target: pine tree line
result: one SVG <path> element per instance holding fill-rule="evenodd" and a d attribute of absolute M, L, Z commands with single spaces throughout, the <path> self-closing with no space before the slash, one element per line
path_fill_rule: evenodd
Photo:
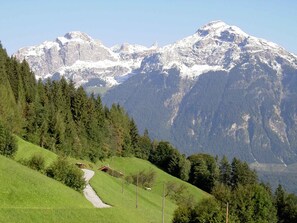
<path fill-rule="evenodd" d="M 16 58 L 8 56 L 5 50 L 0 45 L 0 121 L 4 127 L 27 140 L 42 147 L 63 155 L 67 155 L 79 158 L 86 158 L 92 161 L 114 155 L 127 156 L 135 154 L 139 157 L 144 158 L 148 157 L 148 151 L 144 151 L 140 148 L 151 148 L 151 142 L 147 132 L 142 136 L 139 135 L 137 127 L 133 119 L 132 120 L 120 105 L 113 105 L 110 109 L 102 105 L 100 97 L 88 96 L 82 87 L 76 88 L 72 82 L 68 82 L 63 78 L 58 81 L 47 80 L 46 82 L 36 81 L 34 74 L 30 69 L 27 61 L 18 62 Z"/>
<path fill-rule="evenodd" d="M 247 163 L 233 157 L 231 164 L 225 156 L 220 159 L 207 154 L 195 154 L 188 157 L 191 164 L 188 182 L 214 195 L 198 203 L 184 201 L 179 203 L 179 207 L 175 210 L 173 222 L 184 223 L 201 222 L 214 222 L 257 223 L 286 223 L 297 222 L 297 196 L 286 192 L 280 184 L 273 194 L 271 187 L 267 184 L 258 181 L 257 175 L 255 171 L 250 169 Z M 225 215 L 228 208 L 228 216 Z"/>

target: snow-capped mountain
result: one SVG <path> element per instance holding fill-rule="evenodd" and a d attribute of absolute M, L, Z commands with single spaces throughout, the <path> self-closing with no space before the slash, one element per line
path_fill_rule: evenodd
<path fill-rule="evenodd" d="M 137 69 L 141 67 L 142 73 L 146 73 L 155 70 L 165 71 L 174 68 L 179 69 L 181 77 L 196 79 L 200 74 L 210 71 L 228 71 L 241 61 L 242 56 L 246 53 L 257 56 L 266 62 L 274 59 L 281 54 L 288 63 L 296 63 L 296 57 L 275 44 L 262 39 L 250 36 L 237 27 L 228 25 L 221 21 L 214 21 L 202 27 L 194 34 L 172 44 L 159 48 L 155 45 L 149 48 L 135 44 L 134 45 L 126 43 L 109 48 L 103 45 L 99 40 L 95 40 L 86 34 L 81 32 L 69 32 L 62 37 L 58 37 L 55 41 L 46 41 L 38 46 L 26 47 L 19 50 L 15 55 L 19 60 L 26 59 L 36 75 L 37 79 L 44 79 L 48 78 L 57 79 L 63 76 L 67 79 L 72 79 L 77 86 L 88 86 L 109 87 L 120 84 L 133 75 Z M 273 67 L 278 70 L 278 62 L 268 65 Z"/>
<path fill-rule="evenodd" d="M 109 87 L 119 84 L 127 78 L 133 74 L 133 70 L 139 68 L 142 60 L 145 56 L 156 50 L 156 47 L 148 48 L 143 46 L 126 44 L 109 48 L 103 45 L 100 41 L 92 39 L 91 37 L 84 33 L 80 32 L 69 32 L 62 37 L 58 37 L 55 41 L 46 41 L 38 46 L 26 47 L 19 50 L 15 55 L 19 60 L 26 59 L 28 62 L 31 68 L 35 73 L 37 78 L 46 79 L 46 78 L 57 79 L 63 76 L 67 79 L 73 80 L 76 86 Z"/>
<path fill-rule="evenodd" d="M 71 32 L 51 42 L 47 41 L 38 46 L 23 48 L 16 53 L 16 57 L 20 59 L 26 58 L 37 77 L 44 79 L 48 77 L 54 79 L 63 76 L 74 81 L 77 86 L 92 87 L 107 87 L 116 86 L 107 92 L 103 99 L 108 104 L 118 102 L 124 106 L 137 122 L 140 130 L 148 129 L 153 137 L 170 140 L 179 148 L 188 154 L 203 151 L 221 155 L 226 154 L 231 158 L 237 156 L 250 162 L 258 162 L 291 163 L 297 161 L 297 141 L 294 137 L 297 133 L 297 101 L 293 98 L 297 96 L 296 84 L 297 80 L 297 57 L 276 44 L 247 34 L 237 27 L 228 25 L 221 21 L 214 21 L 200 28 L 192 35 L 171 44 L 161 47 L 153 46 L 149 48 L 143 46 L 127 44 L 118 45 L 108 48 L 98 41 L 80 32 Z"/>
<path fill-rule="evenodd" d="M 297 98 L 297 57 L 276 44 L 247 34 L 237 27 L 228 25 L 221 21 L 215 21 L 204 26 L 192 35 L 169 45 L 163 47 L 143 59 L 140 67 L 135 75 L 117 87 L 109 91 L 103 98 L 106 103 L 121 103 L 137 122 L 141 131 L 147 128 L 153 137 L 169 140 L 185 153 L 205 152 L 220 155 L 227 155 L 230 159 L 235 156 L 250 162 L 287 164 L 297 162 L 297 142 L 296 138 L 297 130 L 297 101 L 293 98 Z"/>
<path fill-rule="evenodd" d="M 160 70 L 165 71 L 172 68 L 179 69 L 181 77 L 186 78 L 195 78 L 208 71 L 216 71 L 220 70 L 225 71 L 229 71 L 242 61 L 242 57 L 248 54 L 253 57 L 261 59 L 265 63 L 275 69 L 278 69 L 278 62 L 275 61 L 277 57 L 282 56 L 286 63 L 292 64 L 290 63 L 297 64 L 296 56 L 286 51 L 276 44 L 265 40 L 248 35 L 239 28 L 235 26 L 231 26 L 221 21 L 214 21 L 202 27 L 194 34 L 167 46 L 160 48 L 160 50 L 146 59 L 143 65 L 143 72 L 146 72 L 154 70 Z M 269 64 L 272 60 L 274 64 Z"/>

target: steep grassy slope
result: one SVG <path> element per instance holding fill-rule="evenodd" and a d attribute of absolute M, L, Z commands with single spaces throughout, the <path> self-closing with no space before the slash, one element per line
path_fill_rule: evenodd
<path fill-rule="evenodd" d="M 210 195 L 181 180 L 170 175 L 159 169 L 147 161 L 135 158 L 119 157 L 114 157 L 98 164 L 99 166 L 107 164 L 111 167 L 128 175 L 132 173 L 135 173 L 141 170 L 153 170 L 157 173 L 155 185 L 153 186 L 151 191 L 145 190 L 141 188 L 138 189 L 138 207 L 136 210 L 136 187 L 132 185 L 123 184 L 123 180 L 108 176 L 106 173 L 96 172 L 96 176 L 91 181 L 91 183 L 94 188 L 106 202 L 114 204 L 116 208 L 119 207 L 129 212 L 137 214 L 138 218 L 147 219 L 147 222 L 162 222 L 162 205 L 163 185 L 170 181 L 180 185 L 180 184 L 184 185 L 195 200 L 197 201 Z M 166 197 L 165 204 L 165 222 L 171 222 L 173 213 L 177 206 L 173 201 Z"/>
<path fill-rule="evenodd" d="M 84 199 L 83 195 L 71 189 L 56 181 L 28 168 L 23 166 L 16 162 L 0 155 L 0 176 L 1 180 L 0 189 L 1 196 L 0 197 L 0 208 L 5 208 L 74 208 L 93 207 Z"/>
<path fill-rule="evenodd" d="M 160 170 L 148 162 L 137 158 L 125 158 L 115 157 L 106 161 L 97 163 L 97 165 L 84 161 L 90 169 L 95 170 L 95 175 L 90 183 L 105 203 L 112 205 L 112 208 L 104 209 L 96 209 L 79 193 L 39 173 L 19 164 L 14 161 L 1 156 L 0 161 L 0 222 L 64 222 L 68 223 L 83 222 L 109 222 L 113 223 L 122 222 L 162 222 L 162 204 L 163 182 L 172 181 L 186 185 L 188 189 L 195 199 L 198 200 L 209 195 L 194 187 L 178 179 L 171 176 Z M 108 164 L 114 168 L 128 174 L 139 170 L 148 169 L 153 169 L 157 174 L 156 184 L 152 187 L 152 191 L 148 191 L 138 188 L 138 208 L 136 208 L 136 188 L 134 185 L 122 184 L 122 180 L 111 176 L 96 169 L 104 164 Z M 41 153 L 45 158 L 48 165 L 56 158 L 56 154 L 41 148 L 18 138 L 19 149 L 16 155 L 16 160 L 27 159 L 35 153 Z M 165 203 L 165 222 L 171 222 L 172 215 L 177 205 L 167 197 Z M 77 160 L 72 159 L 74 163 Z"/>
<path fill-rule="evenodd" d="M 41 154 L 45 159 L 46 165 L 48 165 L 57 158 L 57 155 L 49 150 L 43 149 L 40 147 L 36 145 L 30 143 L 16 136 L 18 145 L 18 150 L 14 159 L 18 161 L 22 159 L 28 159 L 34 154 Z"/>
<path fill-rule="evenodd" d="M 205 192 L 192 185 L 185 182 L 177 178 L 170 175 L 153 165 L 149 162 L 148 161 L 132 157 L 131 158 L 125 157 L 114 157 L 112 158 L 107 160 L 103 162 L 101 162 L 102 165 L 106 165 L 106 164 L 120 171 L 125 173 L 125 175 L 128 175 L 132 173 L 135 173 L 142 170 L 151 170 L 155 171 L 157 175 L 156 180 L 155 186 L 153 188 L 152 192 L 161 195 L 163 191 L 163 183 L 169 182 L 175 182 L 175 183 L 184 185 L 187 189 L 193 196 L 193 198 L 197 201 L 198 201 L 202 198 L 209 195 Z"/>
<path fill-rule="evenodd" d="M 65 223 L 88 222 L 98 222 L 121 223 L 123 218 L 128 220 L 125 222 L 147 222 L 146 220 L 140 221 L 136 221 L 137 217 L 119 208 L 101 209 L 95 209 L 83 196 L 83 195 L 67 187 L 62 184 L 5 157 L 0 156 L 0 222 L 19 223 L 19 222 L 26 223 L 36 222 L 40 223 L 61 222 Z"/>
<path fill-rule="evenodd" d="M 78 209 L 93 209 L 91 204 L 83 197 L 83 195 L 67 187 L 62 184 L 43 175 L 19 164 L 14 161 L 0 155 L 0 222 L 73 222 L 71 221 L 67 221 L 68 215 Z"/>

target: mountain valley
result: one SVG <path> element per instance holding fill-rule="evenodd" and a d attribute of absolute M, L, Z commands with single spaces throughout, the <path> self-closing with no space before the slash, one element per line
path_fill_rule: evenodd
<path fill-rule="evenodd" d="M 154 45 L 150 48 L 138 45 L 124 44 L 108 48 L 98 41 L 81 32 L 70 32 L 63 37 L 59 37 L 54 41 L 47 41 L 38 46 L 22 48 L 15 55 L 19 60 L 26 59 L 38 78 L 60 79 L 62 76 L 74 82 L 76 86 L 82 86 L 89 92 L 104 93 L 103 102 L 110 106 L 114 103 L 120 103 L 134 119 L 142 133 L 147 128 L 151 137 L 161 140 L 167 140 L 174 144 L 180 151 L 188 155 L 195 153 L 208 153 L 221 156 L 226 155 L 231 160 L 234 156 L 247 161 L 255 168 L 265 172 L 270 165 L 286 168 L 297 163 L 297 102 L 297 56 L 274 43 L 248 35 L 239 28 L 220 21 L 214 21 L 200 28 L 192 35 L 163 47 L 158 47 Z"/>

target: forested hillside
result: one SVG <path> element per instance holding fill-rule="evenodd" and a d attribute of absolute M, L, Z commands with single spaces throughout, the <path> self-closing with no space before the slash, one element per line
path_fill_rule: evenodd
<path fill-rule="evenodd" d="M 71 81 L 69 84 L 64 78 L 58 81 L 37 82 L 26 61 L 19 63 L 14 57 L 10 58 L 1 45 L 0 54 L 0 120 L 6 128 L 19 135 L 31 142 L 58 153 L 83 158 L 87 158 L 93 161 L 112 155 L 128 155 L 135 152 L 139 147 L 137 142 L 143 142 L 142 138 L 147 136 L 139 136 L 137 128 L 134 122 L 119 105 L 114 105 L 109 109 L 102 105 L 100 97 L 88 96 L 82 87 L 76 89 Z"/>

